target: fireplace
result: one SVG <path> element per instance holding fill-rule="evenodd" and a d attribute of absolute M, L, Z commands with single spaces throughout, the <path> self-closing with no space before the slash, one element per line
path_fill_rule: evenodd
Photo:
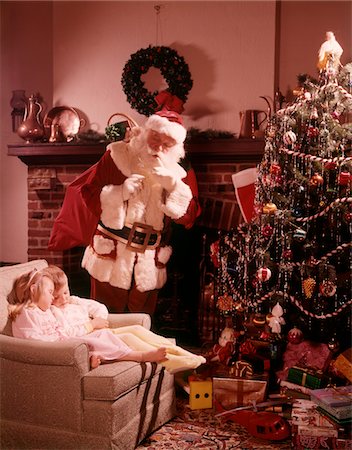
<path fill-rule="evenodd" d="M 214 305 L 207 304 L 205 294 L 209 295 L 209 280 L 204 278 L 204 272 L 209 276 L 207 256 L 209 243 L 215 240 L 219 230 L 228 230 L 238 225 L 240 218 L 240 212 L 235 197 L 231 177 L 233 173 L 256 165 L 261 159 L 264 149 L 263 140 L 237 139 L 226 139 L 222 140 L 202 141 L 191 142 L 187 146 L 187 152 L 197 176 L 200 202 L 203 212 L 195 227 L 188 232 L 176 226 L 173 233 L 174 253 L 169 265 L 169 278 L 167 284 L 160 293 L 160 324 L 165 334 L 189 334 L 196 321 L 202 329 L 199 333 L 206 339 L 211 339 L 211 333 L 217 332 L 214 326 Z M 63 201 L 67 185 L 93 164 L 99 160 L 106 148 L 106 144 L 39 143 L 8 145 L 8 154 L 20 158 L 28 167 L 28 260 L 42 258 L 63 268 L 68 275 L 72 291 L 78 295 L 89 296 L 89 277 L 80 265 L 84 248 L 75 248 L 65 251 L 49 251 L 47 247 L 53 223 L 59 212 Z"/>

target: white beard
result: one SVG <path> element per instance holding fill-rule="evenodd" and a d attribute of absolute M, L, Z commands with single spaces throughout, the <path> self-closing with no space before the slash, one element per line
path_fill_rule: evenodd
<path fill-rule="evenodd" d="M 131 158 L 131 162 L 134 168 L 138 170 L 137 174 L 143 172 L 147 169 L 148 171 L 156 167 L 161 166 L 173 170 L 178 163 L 185 154 L 183 144 L 177 144 L 170 148 L 169 148 L 167 152 L 155 152 L 147 145 L 147 130 L 143 130 L 139 135 L 133 137 L 128 145 Z"/>

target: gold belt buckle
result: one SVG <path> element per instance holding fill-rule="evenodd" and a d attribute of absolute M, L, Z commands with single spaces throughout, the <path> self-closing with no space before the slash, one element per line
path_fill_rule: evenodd
<path fill-rule="evenodd" d="M 153 231 L 154 231 L 152 226 L 148 225 L 142 223 L 134 222 L 129 233 L 128 240 L 127 245 L 126 243 L 126 248 L 136 252 L 143 253 L 144 253 L 148 245 L 149 239 Z M 143 239 L 143 243 L 141 244 L 133 242 L 133 238 L 134 238 L 136 232 L 146 233 Z"/>

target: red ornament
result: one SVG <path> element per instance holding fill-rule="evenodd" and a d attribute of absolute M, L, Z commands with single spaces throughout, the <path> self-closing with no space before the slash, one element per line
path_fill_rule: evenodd
<path fill-rule="evenodd" d="M 292 260 L 293 253 L 291 249 L 287 249 L 283 251 L 282 256 L 285 260 Z"/>
<path fill-rule="evenodd" d="M 348 172 L 341 172 L 338 178 L 338 184 L 342 186 L 344 186 L 348 185 L 352 178 L 351 174 Z"/>
<path fill-rule="evenodd" d="M 304 336 L 302 331 L 295 327 L 289 331 L 288 334 L 288 341 L 293 344 L 300 344 L 303 340 Z"/>
<path fill-rule="evenodd" d="M 315 127 L 311 126 L 309 126 L 307 130 L 307 134 L 309 138 L 310 137 L 313 138 L 318 136 L 319 134 L 319 129 Z"/>
<path fill-rule="evenodd" d="M 273 227 L 270 225 L 266 225 L 262 228 L 262 232 L 263 236 L 268 237 L 270 237 L 273 233 Z"/>
<path fill-rule="evenodd" d="M 210 254 L 211 260 L 215 268 L 221 267 L 220 266 L 220 255 L 219 244 L 219 240 L 214 242 L 210 245 Z"/>
<path fill-rule="evenodd" d="M 263 267 L 265 268 L 260 268 L 257 272 L 257 277 L 260 281 L 265 282 L 263 281 L 268 281 L 271 277 L 271 270 L 268 268 L 267 268 Z"/>
<path fill-rule="evenodd" d="M 331 297 L 335 295 L 337 287 L 336 286 L 333 282 L 328 280 L 325 280 L 320 284 L 319 289 L 321 294 L 325 297 Z"/>
<path fill-rule="evenodd" d="M 275 163 L 273 163 L 270 168 L 270 173 L 273 175 L 281 175 L 282 170 L 279 164 Z"/>
<path fill-rule="evenodd" d="M 325 168 L 325 169 L 329 170 L 333 170 L 336 169 L 336 165 L 337 166 L 335 162 L 333 161 L 328 161 L 327 163 L 326 161 Z"/>
<path fill-rule="evenodd" d="M 346 212 L 344 215 L 344 220 L 348 223 L 350 223 L 352 220 L 352 212 Z"/>

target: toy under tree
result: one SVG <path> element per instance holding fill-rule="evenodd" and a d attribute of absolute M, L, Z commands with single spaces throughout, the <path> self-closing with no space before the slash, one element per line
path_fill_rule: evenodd
<path fill-rule="evenodd" d="M 289 335 L 289 339 L 304 338 L 327 344 L 330 350 L 335 351 L 351 346 L 351 296 L 352 172 L 351 144 L 352 138 L 352 126 L 351 63 L 342 68 L 340 61 L 341 50 L 335 52 L 329 48 L 325 54 L 319 54 L 319 81 L 314 80 L 307 75 L 300 75 L 296 101 L 274 113 L 266 129 L 265 148 L 264 156 L 257 169 L 253 217 L 235 230 L 220 235 L 217 274 L 217 305 L 221 314 L 234 319 L 235 326 L 240 322 L 249 323 L 264 333 L 264 328 L 279 340 Z M 323 65 L 321 58 L 326 58 Z"/>

